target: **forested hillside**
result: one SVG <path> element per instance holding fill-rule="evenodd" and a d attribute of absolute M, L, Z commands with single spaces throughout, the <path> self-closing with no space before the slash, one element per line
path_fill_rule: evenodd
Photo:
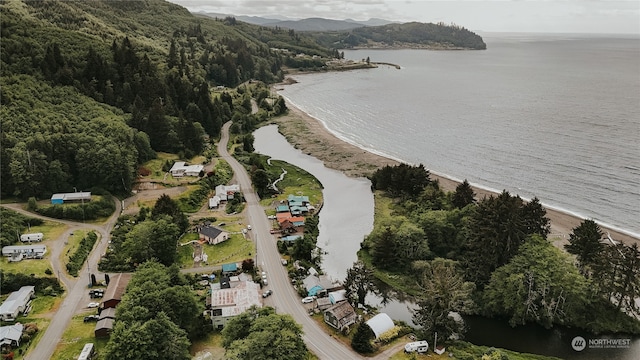
<path fill-rule="evenodd" d="M 360 27 L 347 32 L 321 33 L 315 34 L 319 42 L 329 46 L 346 48 L 363 47 L 401 47 L 447 49 L 470 49 L 481 50 L 486 49 L 486 45 L 480 36 L 460 26 L 429 23 L 410 22 L 402 24 L 392 24 L 370 27 Z"/>
<path fill-rule="evenodd" d="M 253 79 L 269 83 L 283 79 L 282 68 L 288 57 L 300 52 L 330 57 L 332 52 L 309 38 L 287 30 L 269 29 L 236 21 L 232 18 L 214 19 L 195 17 L 182 7 L 160 0 L 136 1 L 14 1 L 0 2 L 1 20 L 0 26 L 2 119 L 0 166 L 3 196 L 46 197 L 55 192 L 98 187 L 117 193 L 129 192 L 139 164 L 155 156 L 155 151 L 178 153 L 181 157 L 188 158 L 202 151 L 206 135 L 217 138 L 222 124 L 230 119 L 234 113 L 232 97 L 223 90 Z M 271 48 L 288 49 L 275 51 Z"/>

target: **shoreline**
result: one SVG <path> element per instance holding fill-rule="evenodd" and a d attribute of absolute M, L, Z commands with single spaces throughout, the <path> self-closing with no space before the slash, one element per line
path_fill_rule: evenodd
<path fill-rule="evenodd" d="M 279 130 L 294 147 L 299 149 L 304 153 L 312 156 L 324 162 L 327 167 L 340 171 L 351 177 L 365 177 L 377 169 L 387 165 L 392 166 L 402 163 L 402 161 L 390 158 L 375 152 L 352 144 L 340 138 L 329 130 L 324 123 L 301 110 L 285 98 L 286 104 L 289 110 L 287 114 L 271 121 L 279 126 Z M 578 216 L 544 205 L 551 225 L 549 239 L 553 244 L 562 249 L 568 243 L 569 235 L 575 227 L 579 226 L 584 219 Z M 612 238 L 627 245 L 635 243 L 640 244 L 640 239 L 623 231 L 599 224 L 601 229 L 604 234 L 610 233 Z M 454 191 L 460 182 L 443 175 L 435 174 L 430 171 L 430 179 L 438 181 L 442 190 L 447 191 Z M 472 185 L 477 200 L 500 193 Z M 286 85 L 286 83 L 281 83 L 276 86 Z"/>

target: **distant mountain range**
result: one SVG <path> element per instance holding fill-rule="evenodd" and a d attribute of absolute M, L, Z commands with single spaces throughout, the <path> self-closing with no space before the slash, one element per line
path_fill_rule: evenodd
<path fill-rule="evenodd" d="M 226 14 L 214 13 L 200 12 L 196 14 L 217 18 L 223 18 L 231 16 L 241 21 L 252 24 L 264 26 L 292 29 L 296 31 L 343 31 L 368 26 L 378 26 L 396 23 L 388 20 L 373 18 L 366 21 L 359 21 L 351 19 L 337 20 L 318 18 L 294 19 L 276 16 L 272 17 L 242 16 L 238 16 Z"/>

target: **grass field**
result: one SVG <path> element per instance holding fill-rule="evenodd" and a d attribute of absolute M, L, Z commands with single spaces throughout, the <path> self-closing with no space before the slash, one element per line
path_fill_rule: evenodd
<path fill-rule="evenodd" d="M 38 326 L 38 332 L 27 342 L 22 342 L 20 347 L 14 352 L 15 356 L 14 360 L 22 359 L 25 354 L 39 342 L 51 320 L 51 318 L 60 305 L 63 297 L 37 296 L 32 302 L 32 308 L 27 317 L 20 317 L 16 320 L 23 324 L 34 323 Z"/>
<path fill-rule="evenodd" d="M 93 311 L 74 316 L 65 331 L 53 354 L 52 359 L 67 360 L 73 360 L 77 358 L 86 343 L 94 343 L 97 355 L 104 348 L 108 340 L 108 339 L 95 338 L 94 331 L 96 323 L 92 322 L 84 323 L 83 320 L 84 316 L 95 313 Z"/>
<path fill-rule="evenodd" d="M 43 259 L 27 259 L 17 262 L 8 262 L 6 258 L 2 257 L 0 260 L 0 269 L 7 272 L 33 274 L 37 276 L 44 276 L 46 270 L 51 268 L 49 259 L 50 255 L 47 251 Z M 45 239 L 40 243 L 32 243 L 47 245 L 53 240 L 59 237 L 67 229 L 66 225 L 57 222 L 49 221 L 45 221 L 41 226 L 34 226 L 27 232 L 32 233 L 43 233 Z M 23 243 L 17 243 L 13 245 L 20 245 Z"/>
<path fill-rule="evenodd" d="M 235 233 L 230 235 L 229 240 L 223 242 L 215 245 L 203 244 L 203 251 L 208 255 L 208 265 L 218 265 L 233 262 L 239 262 L 255 255 L 255 247 L 254 242 L 244 238 L 242 234 Z M 178 264 L 184 268 L 189 268 L 194 266 L 192 255 L 194 251 L 192 244 L 178 247 Z M 180 240 L 180 243 L 185 243 L 189 241 L 198 239 L 198 234 L 188 234 Z"/>

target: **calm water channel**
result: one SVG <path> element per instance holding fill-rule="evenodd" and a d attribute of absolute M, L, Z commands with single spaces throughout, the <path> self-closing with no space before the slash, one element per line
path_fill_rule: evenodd
<path fill-rule="evenodd" d="M 357 259 L 357 252 L 364 237 L 370 233 L 373 227 L 374 205 L 373 195 L 370 190 L 370 182 L 366 179 L 353 179 L 338 171 L 326 168 L 320 160 L 305 154 L 288 143 L 284 137 L 277 131 L 277 126 L 270 125 L 254 131 L 256 152 L 284 161 L 303 169 L 316 177 L 323 185 L 324 206 L 320 214 L 319 223 L 320 233 L 317 244 L 325 253 L 322 268 L 326 274 L 337 280 L 344 280 L 347 271 Z M 476 344 L 499 347 L 521 352 L 542 354 L 572 360 L 591 360 L 602 359 L 625 360 L 640 360 L 640 338 L 630 338 L 626 336 L 597 336 L 571 329 L 557 328 L 550 331 L 539 326 L 530 325 L 511 328 L 506 321 L 472 316 L 465 318 L 469 329 L 464 339 Z M 402 320 L 412 325 L 410 307 L 414 306 L 411 302 L 392 293 L 387 293 L 387 298 L 371 295 L 367 299 L 369 304 L 376 306 L 396 320 Z M 615 339 L 630 339 L 628 348 L 600 348 L 589 347 L 579 352 L 572 349 L 571 342 L 578 335 L 588 340 Z"/>

